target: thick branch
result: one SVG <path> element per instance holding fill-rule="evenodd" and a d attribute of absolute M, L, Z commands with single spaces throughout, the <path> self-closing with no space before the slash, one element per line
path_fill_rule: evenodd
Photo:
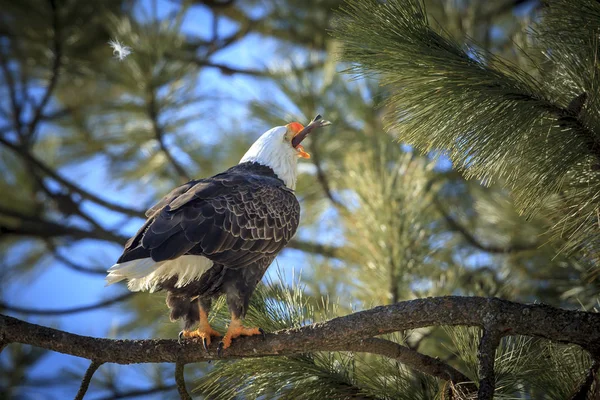
<path fill-rule="evenodd" d="M 495 389 L 495 372 L 494 370 L 496 350 L 500 343 L 501 335 L 499 331 L 493 328 L 488 328 L 484 328 L 482 337 L 481 337 L 478 351 L 479 367 L 479 381 L 478 400 L 493 400 Z"/>
<path fill-rule="evenodd" d="M 35 315 L 42 315 L 46 316 L 55 315 L 63 315 L 84 312 L 106 307 L 126 300 L 134 295 L 132 292 L 128 292 L 114 298 L 105 300 L 94 304 L 83 306 L 74 307 L 62 309 L 37 309 L 13 306 L 0 301 L 0 309 L 22 314 Z"/>
<path fill-rule="evenodd" d="M 84 397 L 89 387 L 93 375 L 96 371 L 96 370 L 103 364 L 95 361 L 92 361 L 87 370 L 83 378 L 78 392 L 75 397 L 75 400 L 82 400 Z"/>
<path fill-rule="evenodd" d="M 256 337 L 239 339 L 221 355 L 220 359 L 231 359 L 268 356 L 280 356 L 321 351 L 348 351 L 356 341 L 387 333 L 430 326 L 493 326 L 509 335 L 524 335 L 548 339 L 556 342 L 577 344 L 595 355 L 600 354 L 600 313 L 564 310 L 545 305 L 526 305 L 494 298 L 448 296 L 444 297 L 420 299 L 382 306 L 299 328 L 289 329 L 266 335 L 266 340 Z M 0 337 L 6 341 L 27 344 L 88 359 L 122 364 L 172 362 L 191 363 L 218 359 L 214 348 L 207 352 L 193 340 L 180 344 L 175 340 L 116 340 L 85 337 L 33 324 L 6 316 L 0 316 Z"/>
<path fill-rule="evenodd" d="M 184 400 L 192 400 L 192 398 L 189 394 L 186 388 L 184 374 L 184 370 L 185 364 L 177 362 L 175 368 L 175 379 L 178 391 L 181 399 Z"/>

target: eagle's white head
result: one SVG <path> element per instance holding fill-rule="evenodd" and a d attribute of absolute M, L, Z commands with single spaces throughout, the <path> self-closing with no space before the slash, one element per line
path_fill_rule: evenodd
<path fill-rule="evenodd" d="M 287 187 L 291 189 L 295 189 L 297 176 L 297 158 L 310 158 L 310 156 L 304 149 L 300 143 L 305 139 L 312 130 L 330 124 L 328 121 L 322 120 L 319 114 L 314 120 L 305 127 L 296 121 L 283 126 L 274 127 L 261 135 L 253 144 L 240 161 L 240 163 L 249 162 L 255 162 L 270 167 L 281 180 L 283 180 Z"/>

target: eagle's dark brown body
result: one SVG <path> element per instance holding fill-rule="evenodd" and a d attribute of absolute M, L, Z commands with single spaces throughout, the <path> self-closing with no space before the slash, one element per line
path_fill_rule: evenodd
<path fill-rule="evenodd" d="M 148 219 L 136 235 L 129 240 L 122 255 L 117 262 L 117 266 L 133 261 L 139 261 L 160 263 L 186 256 L 204 257 L 210 261 L 206 270 L 199 270 L 198 276 L 181 286 L 178 275 L 159 277 L 153 290 L 168 290 L 167 303 L 171 310 L 171 319 L 184 318 L 186 331 L 199 320 L 200 308 L 208 312 L 212 299 L 225 293 L 229 309 L 234 317 L 243 318 L 246 312 L 249 300 L 256 286 L 275 257 L 285 246 L 295 233 L 299 223 L 300 206 L 295 196 L 275 174 L 271 168 L 247 161 L 211 178 L 192 181 L 172 191 L 146 213 Z"/>

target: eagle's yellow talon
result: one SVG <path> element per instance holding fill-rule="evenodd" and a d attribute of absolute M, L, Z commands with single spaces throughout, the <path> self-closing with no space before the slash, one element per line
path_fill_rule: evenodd
<path fill-rule="evenodd" d="M 182 331 L 182 337 L 189 338 L 193 338 L 197 337 L 203 339 L 206 343 L 207 346 L 209 346 L 211 342 L 211 337 L 221 337 L 221 334 L 213 329 L 210 325 L 201 326 L 197 329 L 192 331 Z"/>
<path fill-rule="evenodd" d="M 189 338 L 194 338 L 196 337 L 201 338 L 205 349 L 211 344 L 211 337 L 218 337 L 222 336 L 219 332 L 213 329 L 210 325 L 208 321 L 208 315 L 202 308 L 200 311 L 200 322 L 198 327 L 196 330 L 190 331 L 183 330 L 179 335 L 180 340 L 182 337 Z"/>
<path fill-rule="evenodd" d="M 264 331 L 260 328 L 248 328 L 243 326 L 240 319 L 233 317 L 231 321 L 230 325 L 226 333 L 221 342 L 222 344 L 221 348 L 222 350 L 226 349 L 231 346 L 232 340 L 240 336 L 245 336 L 264 335 Z"/>

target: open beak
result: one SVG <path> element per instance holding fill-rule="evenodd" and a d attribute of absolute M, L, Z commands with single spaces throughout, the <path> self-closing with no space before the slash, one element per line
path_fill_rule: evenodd
<path fill-rule="evenodd" d="M 300 143 L 314 130 L 326 126 L 331 125 L 331 122 L 324 120 L 321 115 L 317 115 L 312 121 L 301 130 L 293 136 L 291 144 L 297 150 L 300 157 L 305 158 L 310 158 L 310 154 L 305 151 L 303 147 Z"/>

